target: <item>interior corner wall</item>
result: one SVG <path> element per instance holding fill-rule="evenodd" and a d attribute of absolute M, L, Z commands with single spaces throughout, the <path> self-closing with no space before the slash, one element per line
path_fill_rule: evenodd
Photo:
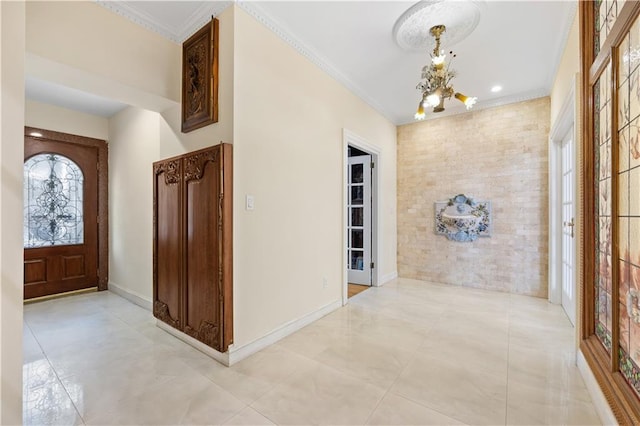
<path fill-rule="evenodd" d="M 129 107 L 113 116 L 109 121 L 109 231 L 110 235 L 109 254 L 109 286 L 114 290 L 126 293 L 151 304 L 153 289 L 152 285 L 153 245 L 153 195 L 152 162 L 159 160 L 159 129 L 160 117 L 158 113 L 133 107 Z"/>
<path fill-rule="evenodd" d="M 548 161 L 549 97 L 406 125 L 398 127 L 398 269 L 401 277 L 543 297 L 547 297 L 548 241 Z M 478 200 L 492 201 L 492 235 L 487 238 L 482 237 L 473 242 L 456 242 L 434 233 L 435 223 L 434 202 L 448 199 L 458 194 L 464 194 Z"/>
<path fill-rule="evenodd" d="M 550 109 L 550 121 L 552 127 L 561 111 L 563 105 L 570 92 L 575 79 L 575 75 L 580 72 L 579 28 L 577 8 L 573 21 L 554 81 L 551 92 Z M 576 94 L 580 92 L 579 87 L 575 88 Z"/>
<path fill-rule="evenodd" d="M 107 140 L 109 136 L 108 131 L 109 124 L 107 118 L 92 115 L 52 105 L 30 100 L 26 100 L 25 109 L 25 122 L 26 126 L 66 133 L 98 139 Z"/>
<path fill-rule="evenodd" d="M 343 128 L 350 130 L 380 149 L 380 219 L 383 232 L 379 237 L 382 253 L 379 263 L 382 276 L 394 276 L 396 269 L 396 127 L 241 8 L 235 7 L 234 189 L 234 345 L 237 349 L 282 327 L 328 307 L 342 304 L 342 273 L 346 265 L 346 256 L 343 244 Z M 254 195 L 255 209 L 251 211 L 245 209 L 245 195 Z"/>
<path fill-rule="evenodd" d="M 22 424 L 22 370 L 23 288 L 23 252 L 22 219 L 23 204 L 22 171 L 24 148 L 24 57 L 25 35 L 25 2 L 12 2 L 0 1 L 0 178 L 0 267 L 1 273 L 0 288 L 0 424 Z"/>

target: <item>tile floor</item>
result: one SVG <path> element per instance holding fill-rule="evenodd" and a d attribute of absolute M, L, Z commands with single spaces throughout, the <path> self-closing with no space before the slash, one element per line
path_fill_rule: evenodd
<path fill-rule="evenodd" d="M 287 424 L 528 424 L 600 424 L 578 369 L 574 366 L 573 329 L 561 308 L 541 299 L 400 279 L 379 288 L 373 288 L 350 299 L 350 304 L 228 369 L 157 328 L 149 312 L 110 292 L 91 293 L 24 306 L 24 424 L 227 424 L 232 425 Z"/>

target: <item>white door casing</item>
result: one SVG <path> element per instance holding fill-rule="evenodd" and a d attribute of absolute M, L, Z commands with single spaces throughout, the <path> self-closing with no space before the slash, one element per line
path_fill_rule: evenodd
<path fill-rule="evenodd" d="M 348 282 L 354 284 L 371 285 L 371 240 L 372 210 L 371 187 L 371 177 L 372 163 L 370 155 L 348 157 L 348 180 L 347 195 L 348 199 L 347 210 L 347 258 Z"/>
<path fill-rule="evenodd" d="M 382 230 L 378 212 L 382 209 L 381 203 L 382 197 L 379 192 L 380 184 L 380 175 L 381 165 L 384 161 L 381 149 L 357 134 L 343 127 L 343 143 L 342 147 L 343 157 L 343 176 L 341 190 L 343 194 L 343 222 L 342 231 L 343 235 L 342 254 L 343 258 L 342 293 L 342 304 L 347 305 L 349 300 L 348 295 L 348 251 L 349 237 L 348 228 L 349 220 L 347 216 L 349 201 L 348 187 L 349 151 L 350 146 L 371 155 L 372 162 L 371 189 L 372 208 L 371 213 L 371 262 L 374 266 L 371 271 L 371 286 L 381 285 L 382 273 L 378 263 L 381 247 L 384 241 L 380 241 Z"/>

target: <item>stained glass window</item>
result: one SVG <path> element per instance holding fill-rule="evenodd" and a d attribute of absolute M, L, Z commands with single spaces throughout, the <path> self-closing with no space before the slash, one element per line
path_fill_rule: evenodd
<path fill-rule="evenodd" d="M 594 38 L 594 56 L 597 56 L 613 26 L 624 3 L 624 1 L 616 0 L 597 0 L 593 2 L 594 8 L 594 27 L 595 31 Z"/>
<path fill-rule="evenodd" d="M 637 20 L 619 47 L 618 133 L 618 144 L 618 247 L 619 289 L 618 293 L 620 338 L 618 352 L 620 369 L 622 374 L 636 392 L 640 393 L 640 312 L 640 193 L 638 189 L 640 185 L 640 70 L 639 66 L 640 36 L 640 21 Z"/>
<path fill-rule="evenodd" d="M 31 248 L 64 245 L 82 244 L 84 239 L 83 228 L 83 174 L 78 165 L 68 158 L 59 154 L 43 153 L 29 158 L 24 164 L 24 248 Z"/>
<path fill-rule="evenodd" d="M 583 343 L 590 351 L 584 352 L 590 365 L 601 364 L 593 369 L 613 380 L 602 385 L 604 390 L 623 397 L 612 405 L 616 414 L 625 413 L 620 419 L 636 419 L 640 393 L 640 21 L 637 3 L 620 0 L 597 0 L 593 2 L 578 2 L 582 18 L 586 24 L 580 30 L 589 47 L 583 51 L 581 71 L 590 77 L 585 80 L 584 91 L 592 94 L 592 99 L 583 99 L 583 105 L 590 110 L 584 117 L 593 121 L 586 137 L 590 147 L 585 156 L 584 192 L 586 203 L 585 234 L 591 237 L 591 230 L 596 231 L 584 246 L 589 252 L 584 253 L 587 289 L 583 300 L 595 309 L 584 309 L 589 316 L 589 323 L 581 330 L 587 332 Z M 633 398 L 619 379 L 624 379 L 637 395 Z M 616 372 L 610 371 L 610 366 L 618 367 Z"/>

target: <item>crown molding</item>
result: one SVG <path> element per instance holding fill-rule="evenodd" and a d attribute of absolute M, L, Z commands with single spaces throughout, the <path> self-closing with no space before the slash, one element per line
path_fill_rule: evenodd
<path fill-rule="evenodd" d="M 130 4 L 130 2 L 101 0 L 94 0 L 95 3 L 125 18 L 174 42 L 181 44 L 209 21 L 210 16 L 217 16 L 228 7 L 234 3 L 292 47 L 299 53 L 317 66 L 394 124 L 396 124 L 392 114 L 367 94 L 367 92 L 342 73 L 317 52 L 302 43 L 278 22 L 256 6 L 243 1 L 225 1 L 203 2 L 191 15 L 185 24 L 185 29 L 178 32 L 158 22 L 150 16 Z"/>
<path fill-rule="evenodd" d="M 560 48 L 556 50 L 554 61 L 549 68 L 549 74 L 547 77 L 547 86 L 550 91 L 555 81 L 564 53 L 566 49 L 566 45 L 570 35 L 574 18 L 577 12 L 577 8 L 578 2 L 572 2 L 571 6 L 568 10 L 564 30 L 559 39 L 559 43 Z"/>
<path fill-rule="evenodd" d="M 194 11 L 186 21 L 182 30 L 178 30 L 162 24 L 143 11 L 131 4 L 134 2 L 99 0 L 94 0 L 95 3 L 131 21 L 176 43 L 181 44 L 209 21 L 211 16 L 219 16 L 225 9 L 233 4 L 233 1 L 224 1 L 202 2 Z"/>
<path fill-rule="evenodd" d="M 286 27 L 270 16 L 258 7 L 255 2 L 236 1 L 236 5 L 247 13 L 267 28 L 292 47 L 300 54 L 317 66 L 330 76 L 349 90 L 355 95 L 392 123 L 397 124 L 393 114 L 368 95 L 367 92 L 341 72 L 332 64 L 316 51 L 298 40 Z"/>
<path fill-rule="evenodd" d="M 167 27 L 162 25 L 147 14 L 135 8 L 124 2 L 111 1 L 105 0 L 95 0 L 95 3 L 123 17 L 148 30 L 155 32 L 172 41 L 178 43 L 176 35 Z"/>
<path fill-rule="evenodd" d="M 259 2 L 238 0 L 203 2 L 196 8 L 187 20 L 182 30 L 173 29 L 159 23 L 150 16 L 133 6 L 134 2 L 99 0 L 92 0 L 97 4 L 143 27 L 155 32 L 168 39 L 180 44 L 208 22 L 211 16 L 218 16 L 229 6 L 236 5 L 272 32 L 304 57 L 323 71 L 396 126 L 415 122 L 410 114 L 399 116 L 383 106 L 369 95 L 366 91 L 317 51 L 302 42 L 284 25 L 264 11 L 260 6 Z M 480 102 L 475 105 L 473 111 L 549 96 L 555 78 L 571 31 L 571 27 L 577 8 L 577 2 L 573 2 L 566 15 L 567 24 L 559 39 L 559 48 L 555 56 L 555 61 L 548 66 L 549 74 L 546 79 L 546 88 L 539 89 L 523 93 Z M 427 114 L 426 120 L 430 120 L 455 115 L 470 113 L 461 105 L 449 107 L 446 111 L 436 114 Z"/>

